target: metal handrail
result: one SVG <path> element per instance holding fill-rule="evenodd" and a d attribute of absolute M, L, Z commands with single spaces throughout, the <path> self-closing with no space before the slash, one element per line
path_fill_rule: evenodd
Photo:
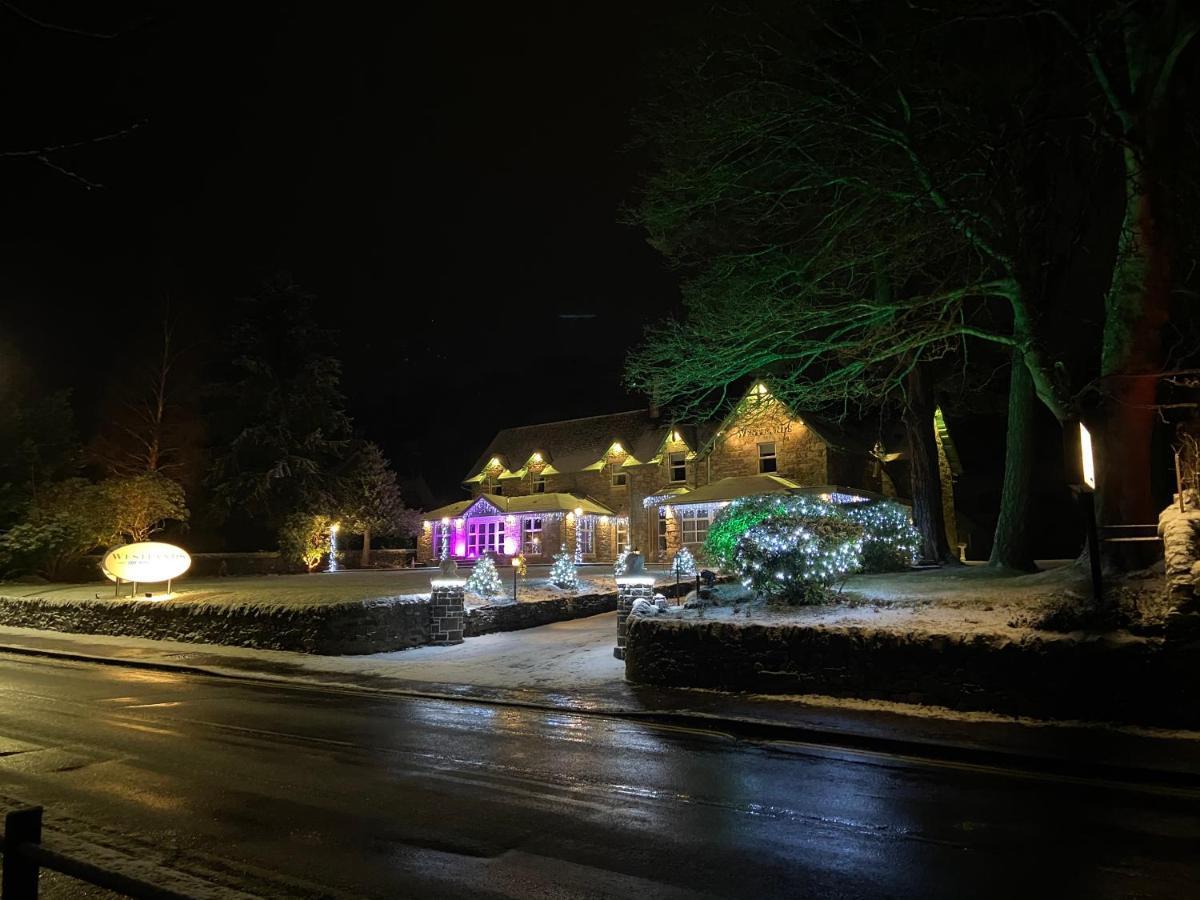
<path fill-rule="evenodd" d="M 51 849 L 43 844 L 41 832 L 43 807 L 33 807 L 6 813 L 4 834 L 0 838 L 0 851 L 3 855 L 3 867 L 0 876 L 0 900 L 37 900 L 40 868 L 45 868 L 110 891 L 141 900 L 194 900 L 190 896 L 114 871 Z"/>

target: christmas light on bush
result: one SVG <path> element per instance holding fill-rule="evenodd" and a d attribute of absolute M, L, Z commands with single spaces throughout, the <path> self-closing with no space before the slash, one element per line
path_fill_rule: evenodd
<path fill-rule="evenodd" d="M 490 555 L 484 554 L 477 560 L 465 586 L 466 591 L 485 598 L 496 596 L 502 592 L 503 586 L 495 564 Z"/>
<path fill-rule="evenodd" d="M 675 556 L 672 562 L 672 573 L 678 577 L 692 576 L 696 574 L 696 567 L 694 558 L 690 550 L 686 547 L 681 547 Z"/>
<path fill-rule="evenodd" d="M 551 583 L 563 590 L 578 590 L 579 584 L 576 567 L 572 558 L 572 554 L 567 551 L 566 545 L 562 544 L 559 553 L 554 555 L 553 562 L 549 575 Z"/>

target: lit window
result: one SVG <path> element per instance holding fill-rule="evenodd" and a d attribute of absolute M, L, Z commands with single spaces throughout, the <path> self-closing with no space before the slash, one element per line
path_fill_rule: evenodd
<path fill-rule="evenodd" d="M 696 545 L 703 544 L 707 537 L 710 524 L 709 512 L 704 509 L 685 509 L 680 510 L 680 520 L 682 543 L 686 545 Z"/>
<path fill-rule="evenodd" d="M 498 555 L 503 552 L 504 534 L 504 524 L 495 518 L 490 520 L 472 521 L 468 523 L 467 546 L 467 556 L 474 558 L 487 553 L 492 553 Z"/>
<path fill-rule="evenodd" d="M 542 555 L 542 541 L 543 520 L 539 517 L 526 517 L 523 523 L 523 552 L 527 555 Z"/>
<path fill-rule="evenodd" d="M 773 473 L 777 471 L 778 465 L 775 442 L 764 442 L 758 443 L 759 473 Z"/>
<path fill-rule="evenodd" d="M 531 482 L 531 493 L 545 493 L 546 489 L 546 477 L 541 474 L 533 474 Z"/>
<path fill-rule="evenodd" d="M 614 469 L 611 476 L 611 482 L 613 486 L 623 486 L 627 484 L 627 472 L 616 470 Z"/>
<path fill-rule="evenodd" d="M 681 451 L 669 453 L 670 482 L 686 482 L 686 453 Z"/>
<path fill-rule="evenodd" d="M 615 523 L 616 544 L 618 553 L 622 550 L 628 548 L 628 525 L 625 520 L 617 519 Z"/>

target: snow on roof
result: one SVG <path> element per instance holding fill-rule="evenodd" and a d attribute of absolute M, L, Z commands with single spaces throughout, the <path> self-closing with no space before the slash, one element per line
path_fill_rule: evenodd
<path fill-rule="evenodd" d="M 728 477 L 695 489 L 686 494 L 675 496 L 662 502 L 662 506 L 683 506 L 724 502 L 743 497 L 775 493 L 784 493 L 798 490 L 801 486 L 780 476 L 769 474 Z"/>
<path fill-rule="evenodd" d="M 516 514 L 570 512 L 580 509 L 586 515 L 616 516 L 615 512 L 591 499 L 564 492 L 547 493 L 508 497 L 494 494 L 482 494 L 478 497 L 444 506 L 425 513 L 422 518 L 426 521 L 460 517 L 482 500 L 491 505 L 495 510 L 483 510 L 481 514 Z"/>

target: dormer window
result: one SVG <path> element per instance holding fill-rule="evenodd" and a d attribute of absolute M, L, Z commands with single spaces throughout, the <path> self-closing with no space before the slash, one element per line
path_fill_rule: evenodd
<path fill-rule="evenodd" d="M 542 474 L 533 474 L 531 478 L 531 493 L 545 493 L 546 489 L 546 477 Z"/>
<path fill-rule="evenodd" d="M 611 474 L 611 484 L 614 486 L 623 486 L 627 485 L 627 472 L 618 469 L 614 469 Z"/>

